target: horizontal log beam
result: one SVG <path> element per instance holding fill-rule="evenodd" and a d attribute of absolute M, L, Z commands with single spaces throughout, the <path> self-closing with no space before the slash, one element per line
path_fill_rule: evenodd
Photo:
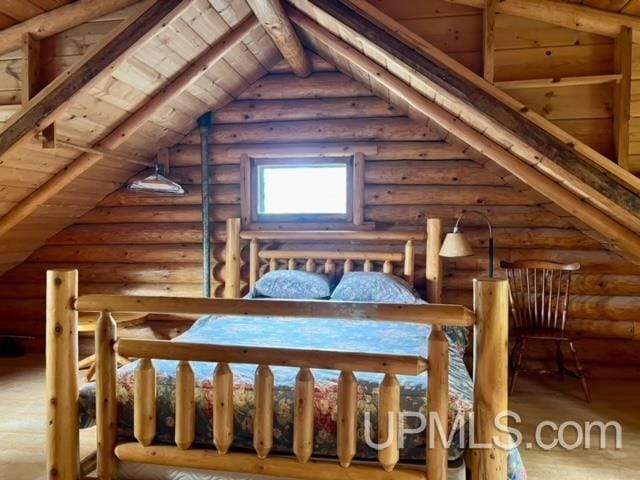
<path fill-rule="evenodd" d="M 238 124 L 275 121 L 318 119 L 387 117 L 404 116 L 402 111 L 380 98 L 371 96 L 372 97 L 318 98 L 296 99 L 262 100 L 237 100 L 213 112 L 215 124 Z"/>
<path fill-rule="evenodd" d="M 418 241 L 424 241 L 426 238 L 426 233 L 413 231 L 367 231 L 340 230 L 294 231 L 270 231 L 266 230 L 250 231 L 241 231 L 241 239 L 248 240 L 255 239 L 260 240 L 304 241 L 327 241 L 331 240 L 344 242 L 353 241 L 393 241 L 404 242 L 409 240 Z"/>
<path fill-rule="evenodd" d="M 244 125 L 240 128 L 235 124 L 213 125 L 209 138 L 211 144 L 226 145 L 244 143 L 284 143 L 291 144 L 294 138 L 296 143 L 305 142 L 315 142 L 322 141 L 339 142 L 406 141 L 441 141 L 443 136 L 440 132 L 430 128 L 424 123 L 420 123 L 406 117 L 392 117 L 388 118 L 372 118 L 364 122 L 359 119 L 330 119 L 287 121 L 252 123 Z M 199 132 L 193 131 L 184 138 L 183 142 L 189 144 L 200 144 Z"/>
<path fill-rule="evenodd" d="M 325 72 L 321 73 L 315 73 L 304 79 L 291 75 L 284 74 L 274 75 L 267 75 L 256 82 L 245 90 L 238 96 L 238 100 L 263 100 L 286 99 L 329 98 L 354 97 L 370 97 L 372 93 L 371 89 L 362 83 L 339 72 Z"/>
<path fill-rule="evenodd" d="M 302 464 L 295 458 L 291 458 L 274 456 L 263 459 L 258 458 L 254 453 L 238 453 L 234 452 L 223 455 L 219 455 L 216 450 L 198 449 L 181 450 L 172 446 L 156 446 L 144 447 L 137 443 L 124 443 L 117 446 L 115 453 L 119 460 L 126 461 L 179 467 L 275 476 L 283 476 L 305 480 L 332 480 L 345 477 L 345 469 L 336 462 L 312 461 Z M 353 464 L 346 470 L 351 480 L 426 480 L 426 475 L 423 471 L 399 466 L 390 472 L 386 472 L 378 465 L 371 465 Z"/>
<path fill-rule="evenodd" d="M 3 29 L 0 33 L 0 55 L 19 48 L 24 34 L 30 34 L 36 39 L 43 39 L 57 34 L 81 24 L 130 6 L 141 0 L 79 0 L 36 16 L 11 27 Z"/>
<path fill-rule="evenodd" d="M 213 164 L 239 164 L 242 155 L 280 158 L 281 157 L 313 157 L 351 155 L 357 152 L 363 153 L 367 160 L 439 160 L 462 159 L 468 158 L 459 148 L 442 141 L 423 141 L 360 142 L 345 142 L 320 141 L 297 144 L 276 144 L 272 143 L 225 145 L 213 145 L 210 150 L 210 156 Z M 170 149 L 171 165 L 176 167 L 200 165 L 200 146 L 196 144 L 179 144 Z"/>
<path fill-rule="evenodd" d="M 634 42 L 640 42 L 640 20 L 637 16 L 618 13 L 567 2 L 548 0 L 502 0 L 495 5 L 497 12 L 539 21 L 567 28 L 615 38 L 620 34 L 622 29 L 626 27 L 634 30 Z M 449 2 L 479 8 L 484 8 L 488 5 L 486 0 L 445 0 Z"/>
<path fill-rule="evenodd" d="M 124 357 L 207 362 L 218 362 L 306 368 L 316 368 L 332 370 L 410 375 L 418 375 L 428 370 L 428 361 L 422 357 L 405 355 L 392 355 L 369 353 L 281 348 L 272 348 L 252 346 L 236 346 L 182 342 L 178 341 L 123 339 L 117 343 L 117 352 Z"/>
<path fill-rule="evenodd" d="M 318 260 L 324 260 L 328 259 L 337 260 L 360 260 L 402 262 L 404 259 L 404 254 L 400 253 L 373 252 L 355 251 L 341 251 L 331 250 L 321 251 L 315 250 L 311 251 L 297 250 L 261 250 L 258 258 L 266 260 L 274 259 L 279 260 L 287 260 L 291 259 L 298 260 L 305 260 L 309 259 Z"/>
<path fill-rule="evenodd" d="M 102 311 L 134 313 L 197 314 L 253 316 L 265 316 L 351 319 L 404 322 L 422 324 L 461 326 L 473 326 L 475 314 L 468 309 L 459 305 L 427 304 L 381 304 L 342 302 L 270 300 L 266 301 L 238 299 L 214 299 L 171 297 L 151 297 L 107 295 L 80 295 L 73 306 L 80 312 L 98 312 Z"/>

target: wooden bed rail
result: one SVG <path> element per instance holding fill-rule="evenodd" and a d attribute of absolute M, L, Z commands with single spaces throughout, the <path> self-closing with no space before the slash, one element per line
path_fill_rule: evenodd
<path fill-rule="evenodd" d="M 181 314 L 259 316 L 359 319 L 365 320 L 394 321 L 445 326 L 473 326 L 476 314 L 462 305 L 434 304 L 382 304 L 358 302 L 332 302 L 324 300 L 313 301 L 258 299 L 210 299 L 204 298 L 110 295 L 91 294 L 79 296 L 72 305 L 79 312 L 145 313 L 162 314 Z"/>
<path fill-rule="evenodd" d="M 382 263 L 382 273 L 400 273 L 409 284 L 413 286 L 415 282 L 415 254 L 417 242 L 427 243 L 427 298 L 430 302 L 439 303 L 442 286 L 441 281 L 434 283 L 433 279 L 440 279 L 441 268 L 439 254 L 442 231 L 442 219 L 428 219 L 426 230 L 418 231 L 393 230 L 389 231 L 367 230 L 304 230 L 298 231 L 276 230 L 242 230 L 241 218 L 229 218 L 227 222 L 227 237 L 225 267 L 225 298 L 238 298 L 241 292 L 242 241 L 249 241 L 248 271 L 249 289 L 252 290 L 263 273 L 281 268 L 282 264 L 291 271 L 304 264 L 305 270 L 311 272 L 321 271 L 335 279 L 336 274 L 354 271 L 356 262 L 362 263 L 362 270 L 366 272 L 374 271 L 375 267 L 374 262 Z M 348 243 L 365 243 L 404 244 L 403 252 L 358 251 L 337 249 L 331 250 L 315 250 L 261 249 L 261 245 L 282 242 L 329 242 Z M 336 265 L 338 261 L 343 263 L 341 269 Z"/>
<path fill-rule="evenodd" d="M 217 362 L 326 369 L 331 370 L 383 373 L 405 375 L 419 375 L 428 369 L 428 359 L 417 356 L 317 350 L 220 345 L 159 340 L 135 339 L 120 339 L 117 345 L 117 352 L 126 357 L 133 358 L 149 358 L 167 360 Z"/>

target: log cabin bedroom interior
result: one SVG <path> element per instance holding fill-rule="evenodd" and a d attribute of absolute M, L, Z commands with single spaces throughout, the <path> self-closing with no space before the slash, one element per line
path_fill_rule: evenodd
<path fill-rule="evenodd" d="M 434 480 L 611 480 L 640 478 L 640 198 L 640 0 L 6 0 L 0 8 L 0 479 L 241 480 L 269 479 Z"/>

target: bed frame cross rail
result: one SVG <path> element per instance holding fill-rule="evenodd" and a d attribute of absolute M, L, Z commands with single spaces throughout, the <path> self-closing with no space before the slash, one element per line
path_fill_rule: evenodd
<path fill-rule="evenodd" d="M 476 316 L 472 311 L 461 305 L 437 304 L 383 304 L 352 302 L 308 301 L 260 299 L 216 299 L 181 297 L 130 296 L 122 295 L 105 295 L 93 294 L 79 296 L 73 303 L 73 307 L 79 312 L 143 313 L 164 314 L 177 314 L 261 316 L 285 317 L 289 316 L 315 318 L 343 318 L 380 321 L 396 321 L 443 326 L 447 325 L 472 327 Z"/>
<path fill-rule="evenodd" d="M 419 375 L 428 370 L 428 362 L 426 358 L 418 356 L 320 350 L 295 349 L 291 348 L 272 348 L 249 346 L 234 346 L 159 340 L 120 339 L 117 345 L 117 353 L 127 358 L 147 358 L 167 360 L 210 362 L 220 362 L 321 369 L 407 375 Z"/>

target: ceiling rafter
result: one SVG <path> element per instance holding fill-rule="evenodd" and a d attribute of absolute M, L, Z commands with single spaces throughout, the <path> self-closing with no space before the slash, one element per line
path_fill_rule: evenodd
<path fill-rule="evenodd" d="M 295 74 L 300 77 L 308 77 L 312 72 L 312 65 L 304 50 L 300 41 L 280 1 L 281 0 L 247 0 L 251 8 L 269 36 L 270 36 Z"/>

